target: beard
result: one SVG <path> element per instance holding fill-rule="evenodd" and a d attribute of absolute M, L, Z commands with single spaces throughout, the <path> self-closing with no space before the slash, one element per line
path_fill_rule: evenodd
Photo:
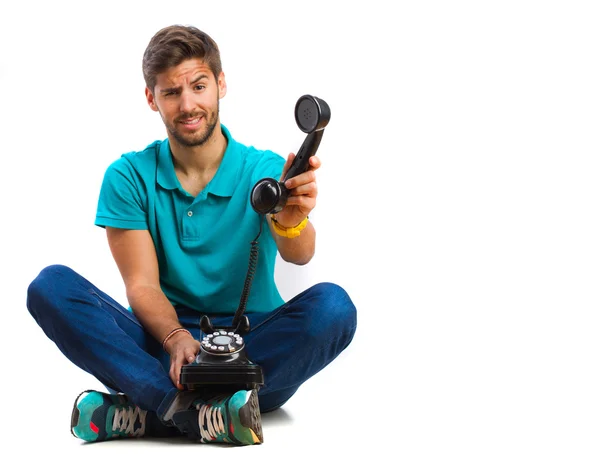
<path fill-rule="evenodd" d="M 216 112 L 207 114 L 206 117 L 206 126 L 191 134 L 184 135 L 177 131 L 175 125 L 168 124 L 162 115 L 161 116 L 169 134 L 182 146 L 189 147 L 201 146 L 208 141 L 213 134 L 217 124 L 219 115 L 219 101 L 217 100 Z M 202 114 L 182 114 L 177 117 L 177 120 L 187 120 Z"/>

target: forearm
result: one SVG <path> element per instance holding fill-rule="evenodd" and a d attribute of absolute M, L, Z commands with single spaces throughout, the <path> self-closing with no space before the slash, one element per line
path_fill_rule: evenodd
<path fill-rule="evenodd" d="M 297 238 L 287 238 L 279 235 L 274 231 L 270 217 L 267 217 L 272 236 L 275 240 L 278 250 L 281 256 L 285 261 L 299 265 L 307 264 L 311 260 L 314 255 L 315 247 L 316 232 L 310 220 Z"/>
<path fill-rule="evenodd" d="M 132 309 L 136 317 L 147 331 L 160 343 L 172 330 L 181 326 L 174 308 L 160 288 L 149 285 L 138 285 L 127 288 L 127 298 Z"/>

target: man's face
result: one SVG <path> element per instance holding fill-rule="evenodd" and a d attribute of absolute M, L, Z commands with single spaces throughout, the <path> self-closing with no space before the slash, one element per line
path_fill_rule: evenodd
<path fill-rule="evenodd" d="M 183 146 L 199 146 L 205 143 L 212 134 L 219 120 L 219 99 L 225 96 L 226 90 L 226 84 L 222 71 L 217 81 L 210 69 L 201 59 L 190 59 L 157 75 L 157 80 L 153 92 L 146 87 L 146 96 L 149 104 L 152 109 L 159 112 L 170 136 Z"/>

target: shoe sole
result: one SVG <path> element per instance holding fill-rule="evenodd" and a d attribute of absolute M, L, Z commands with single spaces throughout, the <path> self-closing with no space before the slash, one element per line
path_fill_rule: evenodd
<path fill-rule="evenodd" d="M 255 443 L 263 443 L 264 439 L 262 430 L 260 413 L 258 395 L 256 390 L 252 390 L 251 396 L 245 405 L 240 409 L 239 414 L 241 424 L 252 431 L 253 437 Z"/>

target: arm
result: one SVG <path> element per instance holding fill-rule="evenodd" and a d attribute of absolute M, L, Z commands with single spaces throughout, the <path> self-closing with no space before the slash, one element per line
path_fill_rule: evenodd
<path fill-rule="evenodd" d="M 107 236 L 111 251 L 125 284 L 127 299 L 135 315 L 143 326 L 161 344 L 164 339 L 173 329 L 181 327 L 174 308 L 160 288 L 158 263 L 154 246 L 150 233 L 146 230 L 129 230 L 106 227 Z M 192 362 L 199 350 L 200 344 L 186 333 L 176 333 L 166 342 L 166 349 L 171 357 L 171 368 L 169 374 L 174 383 L 181 391 L 184 387 L 179 384 L 179 377 L 181 366 L 188 362 Z"/>
<path fill-rule="evenodd" d="M 320 160 L 315 156 L 311 156 L 309 170 L 290 179 L 286 182 L 286 186 L 291 192 L 285 206 L 275 217 L 278 223 L 284 227 L 293 227 L 302 222 L 316 206 L 317 188 L 315 171 L 321 166 Z M 270 216 L 267 217 L 271 233 L 277 245 L 278 250 L 281 256 L 285 261 L 301 265 L 307 264 L 314 257 L 316 232 L 311 222 L 303 229 L 298 237 L 288 238 L 278 235 L 273 228 Z M 283 170 L 282 180 L 283 179 L 294 158 L 294 154 L 290 153 Z"/>
<path fill-rule="evenodd" d="M 310 220 L 306 227 L 301 231 L 300 236 L 291 239 L 278 235 L 273 228 L 270 216 L 267 217 L 271 233 L 276 243 L 279 252 L 282 258 L 287 262 L 299 265 L 305 265 L 311 260 L 314 255 L 315 249 L 315 244 L 316 232 Z M 276 217 L 278 224 L 283 225 L 280 221 L 278 216 Z"/>

